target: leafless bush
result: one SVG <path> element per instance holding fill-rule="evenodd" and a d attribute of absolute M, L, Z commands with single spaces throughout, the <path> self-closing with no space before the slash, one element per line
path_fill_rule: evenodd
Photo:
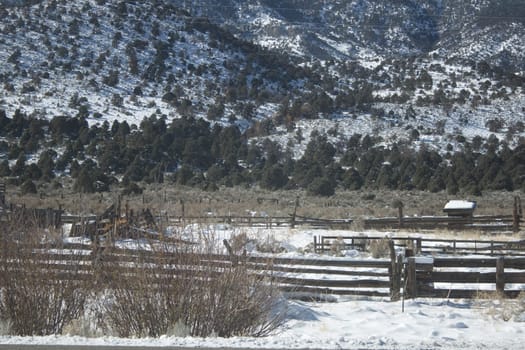
<path fill-rule="evenodd" d="M 10 321 L 5 319 L 0 318 L 0 336 L 4 336 L 9 335 L 9 333 L 11 328 Z"/>
<path fill-rule="evenodd" d="M 60 334 L 67 323 L 81 315 L 87 295 L 89 292 L 88 283 L 83 272 L 80 267 L 80 260 L 73 258 L 61 265 L 56 262 L 54 258 L 38 240 L 27 237 L 22 241 L 18 240 L 12 240 L 4 236 L 1 241 L 0 270 L 0 284 L 1 288 L 0 309 L 0 318 L 4 323 L 9 325 L 8 333 L 18 335 L 43 335 Z"/>
<path fill-rule="evenodd" d="M 342 237 L 338 237 L 336 240 L 332 241 L 330 248 L 331 254 L 337 256 L 341 256 L 343 252 L 345 249 L 345 243 Z"/>
<path fill-rule="evenodd" d="M 380 239 L 374 239 L 369 241 L 368 250 L 373 257 L 376 258 L 388 257 L 390 253 L 389 243 L 389 239 L 387 238 L 382 238 Z"/>
<path fill-rule="evenodd" d="M 246 248 L 246 246 L 249 241 L 247 234 L 245 232 L 241 232 L 241 233 L 233 235 L 230 240 L 230 242 L 233 252 L 234 252 L 238 253 L 244 251 L 242 250 Z"/>
<path fill-rule="evenodd" d="M 477 296 L 476 303 L 484 312 L 488 316 L 506 321 L 514 320 L 522 322 L 525 322 L 525 292 L 521 292 L 516 299 L 507 299 L 495 293 L 480 292 Z"/>
<path fill-rule="evenodd" d="M 274 236 L 270 235 L 268 235 L 265 240 L 257 241 L 256 245 L 257 251 L 265 253 L 280 253 L 286 250 L 281 246 L 281 242 L 277 241 Z"/>
<path fill-rule="evenodd" d="M 182 253 L 176 254 L 163 249 L 153 254 L 138 256 L 135 264 L 119 270 L 114 268 L 105 278 L 108 282 L 103 310 L 106 322 L 104 326 L 108 332 L 113 331 L 120 336 L 127 337 L 159 336 L 165 334 L 181 333 L 196 336 L 206 336 L 215 335 L 225 337 L 237 335 L 263 336 L 280 325 L 282 313 L 273 314 L 278 298 L 277 290 L 260 277 L 251 274 L 244 265 L 233 266 L 225 262 L 213 261 L 213 256 L 190 253 Z"/>

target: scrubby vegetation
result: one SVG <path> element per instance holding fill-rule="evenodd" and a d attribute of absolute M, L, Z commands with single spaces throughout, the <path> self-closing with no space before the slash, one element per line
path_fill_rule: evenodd
<path fill-rule="evenodd" d="M 237 127 L 213 125 L 202 119 L 190 118 L 175 119 L 169 123 L 163 115 L 154 115 L 143 120 L 139 126 L 117 121 L 89 126 L 85 118 L 56 117 L 49 121 L 17 113 L 10 118 L 0 111 L 0 147 L 7 157 L 0 166 L 1 176 L 13 177 L 26 193 L 36 193 L 35 181 L 52 181 L 56 176 L 65 175 L 75 179 L 74 187 L 77 192 L 89 193 L 109 191 L 112 186 L 119 185 L 127 192 L 141 193 L 136 183 L 165 183 L 189 186 L 212 191 L 220 186 L 259 186 L 268 190 L 289 189 L 305 189 L 310 195 L 331 196 L 338 189 L 384 189 L 417 190 L 437 192 L 446 190 L 450 194 L 464 193 L 478 195 L 487 190 L 524 190 L 525 143 L 512 148 L 495 137 L 484 139 L 476 136 L 472 141 L 462 140 L 462 149 L 458 151 L 439 152 L 425 147 L 415 150 L 402 140 L 386 148 L 379 137 L 355 134 L 343 144 L 332 144 L 325 135 L 313 133 L 304 153 L 299 159 L 294 159 L 290 151 L 269 140 L 259 143 L 249 142 Z M 29 157 L 37 157 L 37 162 L 28 162 Z"/>
<path fill-rule="evenodd" d="M 0 332 L 11 335 L 48 335 L 68 333 L 86 336 L 92 334 L 128 337 L 157 337 L 163 335 L 196 336 L 265 336 L 282 324 L 284 308 L 276 306 L 280 302 L 280 294 L 264 276 L 251 274 L 243 264 L 232 265 L 212 263 L 194 249 L 175 252 L 170 245 L 160 245 L 152 252 L 137 251 L 132 257 L 112 253 L 110 248 L 105 251 L 93 250 L 91 256 L 66 252 L 60 256 L 61 246 L 45 238 L 32 227 L 21 232 L 19 226 L 14 225 L 2 233 L 0 244 Z"/>

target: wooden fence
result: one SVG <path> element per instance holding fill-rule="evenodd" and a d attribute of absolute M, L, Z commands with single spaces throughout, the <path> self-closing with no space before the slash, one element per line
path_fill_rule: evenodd
<path fill-rule="evenodd" d="M 508 297 L 516 297 L 521 293 L 525 293 L 525 257 L 470 258 L 442 257 L 438 258 L 424 257 L 409 257 L 406 263 L 406 288 L 405 293 L 408 298 L 425 297 L 450 298 L 485 298 L 491 295 L 500 295 Z"/>
<path fill-rule="evenodd" d="M 458 230 L 502 231 L 519 231 L 520 224 L 523 222 L 521 216 L 507 215 L 500 215 L 498 216 L 481 216 L 465 217 L 439 216 L 417 217 L 401 217 L 376 218 L 364 219 L 364 229 L 402 229 L 435 229 Z"/>
<path fill-rule="evenodd" d="M 349 227 L 352 223 L 352 219 L 325 219 L 298 217 L 294 219 L 290 216 L 197 216 L 179 216 L 175 217 L 171 216 L 155 217 L 157 222 L 162 222 L 166 225 L 184 226 L 196 223 L 204 225 L 209 224 L 226 224 L 238 227 L 262 227 L 267 228 L 303 226 L 312 228 L 327 229 L 344 229 Z M 101 219 L 95 216 L 62 215 L 62 223 L 72 224 L 76 224 L 89 221 L 96 221 Z"/>
<path fill-rule="evenodd" d="M 401 224 L 399 218 L 386 218 L 364 219 L 364 229 L 396 229 L 400 228 L 409 229 L 427 229 L 466 230 L 503 231 L 520 231 L 521 215 L 517 221 L 515 216 L 509 215 L 507 216 L 479 216 L 471 218 L 449 217 L 404 217 Z M 350 229 L 353 223 L 353 219 L 326 219 L 289 215 L 291 216 L 239 216 L 235 215 L 219 216 L 168 216 L 156 217 L 157 222 L 163 222 L 168 225 L 185 225 L 194 223 L 205 224 L 229 224 L 238 227 L 263 227 L 267 228 L 282 227 L 294 227 L 299 226 L 323 229 Z M 63 215 L 62 223 L 74 223 L 81 222 L 85 217 L 73 215 Z"/>
<path fill-rule="evenodd" d="M 265 276 L 280 289 L 292 297 L 298 297 L 317 298 L 330 295 L 350 295 L 384 297 L 389 298 L 391 289 L 390 274 L 391 262 L 385 259 L 376 260 L 308 259 L 248 256 L 240 256 L 233 258 L 229 255 L 215 254 L 197 254 L 184 261 L 191 261 L 192 266 L 184 266 L 197 274 L 205 266 L 212 266 L 218 270 L 238 264 L 246 266 L 252 273 Z M 139 260 L 145 268 L 150 269 L 154 266 L 165 266 L 168 262 L 179 261 L 184 253 L 168 253 L 164 252 L 158 255 L 150 251 L 113 248 L 95 249 L 92 245 L 69 244 L 46 246 L 41 249 L 32 249 L 32 261 L 42 261 L 38 264 L 42 270 L 59 272 L 59 278 L 79 278 L 78 269 L 87 272 L 95 270 L 99 263 L 106 270 L 121 273 L 133 273 L 133 267 Z M 88 274 L 80 274 L 81 278 L 88 278 Z M 180 273 L 182 268 L 178 267 L 174 270 Z"/>
<path fill-rule="evenodd" d="M 6 205 L 5 196 L 6 190 L 6 186 L 4 182 L 0 182 L 0 208 L 2 208 Z"/>
<path fill-rule="evenodd" d="M 439 298 L 462 298 L 485 297 L 497 293 L 510 297 L 515 297 L 525 289 L 525 258 L 521 257 L 474 258 L 456 257 L 406 257 L 394 254 L 393 241 L 390 241 L 390 259 L 369 259 L 363 260 L 339 258 L 289 258 L 236 255 L 206 254 L 191 255 L 191 259 L 184 259 L 185 253 L 170 253 L 163 251 L 160 255 L 148 250 L 124 249 L 113 247 L 102 248 L 89 245 L 71 244 L 49 245 L 36 249 L 32 248 L 30 259 L 33 271 L 39 268 L 43 276 L 47 274 L 53 278 L 67 279 L 90 278 L 95 271 L 106 271 L 113 274 L 126 275 L 139 272 L 136 267 L 156 274 L 183 273 L 187 275 L 199 276 L 206 267 L 215 269 L 217 274 L 223 269 L 238 265 L 243 265 L 254 274 L 265 277 L 290 297 L 298 298 L 324 298 L 331 295 L 348 295 L 389 298 L 396 301 L 403 296 L 410 298 L 422 297 Z M 1 263 L 10 264 L 11 268 L 23 268 L 24 264 L 17 263 L 12 259 L 0 259 Z M 183 266 L 178 265 L 177 261 L 184 261 Z"/>
<path fill-rule="evenodd" d="M 3 213 L 6 221 L 15 223 L 20 226 L 27 227 L 51 228 L 49 227 L 58 228 L 63 224 L 62 219 L 63 211 L 62 209 L 44 208 L 27 208 L 24 206 L 18 206 L 10 204 Z"/>
<path fill-rule="evenodd" d="M 514 240 L 510 241 L 496 240 L 479 240 L 457 239 L 443 239 L 420 237 L 401 237 L 359 236 L 314 236 L 314 252 L 321 254 L 337 250 L 346 250 L 353 249 L 361 251 L 365 251 L 373 241 L 386 240 L 392 239 L 396 246 L 410 250 L 409 255 L 417 254 L 432 255 L 438 254 L 451 255 L 477 255 L 500 256 L 525 256 L 525 240 Z"/>

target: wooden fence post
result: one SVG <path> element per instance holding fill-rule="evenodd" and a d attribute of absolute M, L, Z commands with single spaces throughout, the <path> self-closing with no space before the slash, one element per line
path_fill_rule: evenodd
<path fill-rule="evenodd" d="M 497 293 L 503 295 L 504 293 L 505 286 L 504 265 L 504 257 L 498 257 L 496 261 L 496 289 Z"/>
<path fill-rule="evenodd" d="M 515 232 L 519 232 L 520 228 L 521 210 L 521 202 L 520 197 L 516 196 L 514 197 L 513 216 L 513 231 Z"/>
<path fill-rule="evenodd" d="M 400 299 L 401 279 L 401 269 L 400 267 L 402 263 L 402 256 L 397 257 L 395 250 L 394 241 L 390 239 L 389 241 L 390 255 L 391 260 L 390 273 L 390 293 L 391 301 L 397 301 Z"/>
<path fill-rule="evenodd" d="M 297 197 L 295 203 L 293 212 L 290 225 L 292 227 L 290 228 L 295 228 L 296 220 L 296 216 L 297 208 L 299 205 L 299 197 Z"/>
<path fill-rule="evenodd" d="M 181 207 L 181 215 L 183 226 L 185 223 L 185 204 L 184 200 L 181 199 L 180 201 Z"/>
<path fill-rule="evenodd" d="M 407 277 L 406 275 L 407 281 L 406 285 L 407 291 L 407 297 L 410 298 L 416 298 L 417 296 L 417 288 L 416 267 L 416 258 L 414 257 L 409 257 L 408 259 L 407 272 Z"/>
<path fill-rule="evenodd" d="M 227 240 L 225 239 L 224 238 L 223 243 L 227 250 L 230 257 L 230 261 L 231 261 L 233 267 L 236 267 L 238 264 L 238 258 L 235 254 L 231 246 Z"/>
<path fill-rule="evenodd" d="M 314 253 L 317 254 L 317 236 L 312 237 L 314 238 L 314 248 L 313 246 L 314 250 Z"/>

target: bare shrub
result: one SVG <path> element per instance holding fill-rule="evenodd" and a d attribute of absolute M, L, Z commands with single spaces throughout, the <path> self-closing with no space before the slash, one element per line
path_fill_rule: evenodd
<path fill-rule="evenodd" d="M 345 249 L 345 243 L 341 236 L 336 239 L 337 240 L 332 241 L 330 248 L 330 251 L 332 255 L 338 256 L 342 256 Z"/>
<path fill-rule="evenodd" d="M 380 239 L 373 239 L 369 241 L 368 249 L 367 249 L 374 258 L 381 258 L 390 256 L 389 239 L 387 238 L 382 238 Z"/>
<path fill-rule="evenodd" d="M 245 249 L 247 244 L 249 241 L 247 234 L 245 232 L 241 232 L 241 233 L 233 235 L 230 240 L 230 242 L 233 252 L 237 252 L 235 253 L 242 252 L 244 248 Z"/>
<path fill-rule="evenodd" d="M 279 297 L 276 289 L 259 276 L 252 275 L 244 265 L 233 266 L 226 262 L 214 261 L 214 255 L 183 252 L 174 253 L 162 248 L 153 254 L 139 253 L 134 264 L 123 269 L 114 268 L 106 275 L 107 287 L 107 299 L 103 307 L 106 323 L 104 328 L 124 337 L 154 337 L 165 334 L 180 334 L 196 336 L 207 336 L 214 335 L 225 337 L 237 335 L 250 336 L 264 336 L 280 325 L 281 313 L 271 316 Z"/>
<path fill-rule="evenodd" d="M 9 320 L 3 319 L 0 315 L 0 336 L 4 336 L 9 335 L 10 329 L 11 329 L 11 325 Z"/>
<path fill-rule="evenodd" d="M 69 260 L 64 263 L 60 264 L 46 246 L 37 241 L 38 235 L 32 240 L 27 234 L 24 240 L 13 240 L 6 235 L 1 239 L 0 274 L 1 295 L 0 304 L 0 314 L 5 323 L 9 325 L 8 333 L 16 335 L 43 335 L 60 334 L 66 324 L 79 317 L 82 313 L 87 295 L 89 293 L 88 282 L 81 267 L 81 261 L 72 256 Z"/>
<path fill-rule="evenodd" d="M 256 246 L 257 251 L 265 253 L 280 253 L 285 251 L 284 247 L 282 247 L 281 242 L 275 239 L 276 238 L 272 235 L 268 235 L 265 239 L 261 241 L 257 241 Z"/>
<path fill-rule="evenodd" d="M 250 274 L 244 265 L 234 267 L 229 267 L 223 270 L 218 278 L 211 279 L 197 291 L 191 304 L 192 308 L 187 315 L 192 335 L 199 336 L 208 336 L 212 333 L 222 337 L 237 336 L 264 336 L 279 326 L 282 320 L 282 313 L 274 313 L 279 299 L 277 290 L 263 279 Z"/>
<path fill-rule="evenodd" d="M 103 302 L 103 299 L 89 298 L 86 302 L 86 306 L 81 316 L 72 320 L 64 326 L 62 334 L 73 336 L 77 336 L 89 338 L 100 337 L 105 335 L 101 320 L 102 320 L 103 316 L 100 312 L 100 308 L 99 303 Z M 94 292 L 92 296 L 96 295 Z"/>
<path fill-rule="evenodd" d="M 476 305 L 482 309 L 485 314 L 491 317 L 507 321 L 513 320 L 521 322 L 525 322 L 525 292 L 521 292 L 516 299 L 508 299 L 496 293 L 480 292 L 476 298 Z"/>

